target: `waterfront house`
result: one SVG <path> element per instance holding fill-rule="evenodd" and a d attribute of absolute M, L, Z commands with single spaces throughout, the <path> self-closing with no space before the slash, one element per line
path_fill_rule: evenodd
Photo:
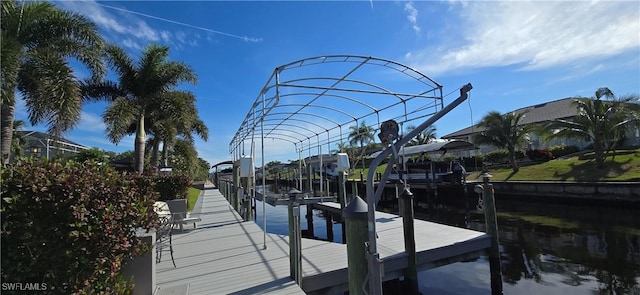
<path fill-rule="evenodd" d="M 535 124 L 543 124 L 558 119 L 563 119 L 570 120 L 577 114 L 577 110 L 573 103 L 574 98 L 566 98 L 525 107 L 512 111 L 516 113 L 525 113 L 520 122 L 522 125 Z M 589 142 L 572 139 L 558 139 L 546 142 L 536 134 L 529 134 L 529 138 L 526 149 L 543 149 L 558 145 L 573 146 L 583 149 L 589 146 Z M 446 135 L 441 138 L 450 140 L 454 139 L 465 140 L 472 143 L 475 135 L 485 130 L 477 125 L 473 125 Z M 622 146 L 636 146 L 640 145 L 640 127 L 627 131 L 626 139 Z M 478 145 L 478 152 L 485 154 L 496 149 L 496 147 L 485 145 Z"/>
<path fill-rule="evenodd" d="M 82 145 L 61 137 L 56 138 L 46 133 L 35 131 L 17 131 L 25 140 L 25 144 L 22 145 L 23 155 L 29 157 L 51 159 L 61 156 L 70 157 L 80 152 L 89 148 L 83 145 Z"/>

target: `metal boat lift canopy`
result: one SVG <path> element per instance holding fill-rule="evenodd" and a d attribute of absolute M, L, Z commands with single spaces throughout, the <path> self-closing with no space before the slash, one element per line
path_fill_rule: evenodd
<path fill-rule="evenodd" d="M 349 141 L 350 127 L 364 124 L 375 131 L 383 121 L 393 119 L 402 126 L 416 125 L 443 108 L 442 85 L 416 70 L 394 61 L 373 57 L 349 55 L 331 55 L 303 59 L 276 67 L 253 103 L 229 145 L 229 151 L 237 160 L 244 152 L 245 144 L 253 144 L 258 138 L 263 142 L 268 139 L 267 144 L 276 140 L 291 143 L 296 152 L 308 151 L 311 156 L 313 148 L 319 148 L 317 154 L 321 154 L 322 147 L 326 147 L 325 153 L 332 149 L 332 144 Z"/>
<path fill-rule="evenodd" d="M 460 87 L 460 96 L 444 108 L 442 86 L 427 76 L 409 67 L 390 60 L 363 56 L 343 55 L 331 55 L 304 59 L 277 67 L 259 93 L 229 145 L 229 151 L 237 158 L 244 154 L 245 141 L 251 143 L 251 154 L 255 155 L 255 140 L 258 135 L 262 146 L 262 167 L 264 167 L 265 149 L 265 139 L 279 140 L 293 144 L 300 157 L 299 166 L 302 161 L 302 152 L 317 147 L 321 168 L 324 144 L 331 151 L 331 144 L 348 140 L 350 132 L 364 125 L 374 132 L 382 128 L 380 135 L 388 146 L 373 160 L 367 174 L 366 191 L 368 211 L 368 233 L 367 250 L 369 294 L 382 294 L 382 268 L 377 249 L 375 221 L 375 206 L 384 186 L 374 189 L 373 176 L 376 167 L 389 155 L 397 159 L 397 150 L 467 98 L 467 94 L 472 88 L 471 83 Z M 401 136 L 405 124 L 418 125 L 405 136 Z M 390 174 L 392 165 L 387 165 L 380 182 L 384 183 Z M 266 250 L 266 213 L 263 202 L 264 246 Z M 266 189 L 264 172 L 262 174 L 262 189 Z M 324 192 L 320 176 L 320 196 Z M 303 183 L 300 176 L 300 188 Z"/>

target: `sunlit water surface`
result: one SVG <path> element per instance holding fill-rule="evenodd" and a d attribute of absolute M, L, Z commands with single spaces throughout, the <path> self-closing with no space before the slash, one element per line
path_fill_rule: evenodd
<path fill-rule="evenodd" d="M 498 200 L 497 206 L 504 294 L 629 294 L 640 295 L 640 210 L 632 208 L 607 208 L 590 206 L 538 204 Z M 474 261 L 455 263 L 419 273 L 420 291 L 424 294 L 464 295 L 469 294 L 491 294 L 489 264 L 486 256 Z M 470 197 L 465 202 L 463 197 L 446 205 L 419 203 L 416 207 L 416 218 L 477 230 L 484 230 L 484 217 L 476 207 L 475 200 Z M 266 204 L 267 232 L 288 235 L 287 206 L 272 207 Z M 326 239 L 326 225 L 320 211 L 314 210 L 315 235 Z M 257 202 L 256 223 L 262 228 L 262 202 Z M 334 224 L 334 242 L 341 242 L 342 237 L 340 224 Z M 302 217 L 302 229 L 307 228 L 306 219 Z M 387 210 L 393 211 L 393 204 L 387 204 Z M 302 205 L 301 212 L 306 212 L 306 208 Z"/>

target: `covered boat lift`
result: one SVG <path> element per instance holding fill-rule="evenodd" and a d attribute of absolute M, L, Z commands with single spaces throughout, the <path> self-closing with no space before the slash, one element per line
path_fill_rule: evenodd
<path fill-rule="evenodd" d="M 322 168 L 323 150 L 330 151 L 333 145 L 346 141 L 362 129 L 369 129 L 377 133 L 385 149 L 372 161 L 367 178 L 368 227 L 367 257 L 369 268 L 369 290 L 371 294 L 381 294 L 381 267 L 376 245 L 375 206 L 381 195 L 381 188 L 374 192 L 373 175 L 376 167 L 391 154 L 397 159 L 399 149 L 410 140 L 467 98 L 467 92 L 472 88 L 469 83 L 451 91 L 461 95 L 445 107 L 442 85 L 416 70 L 395 61 L 367 56 L 345 55 L 329 55 L 303 59 L 276 67 L 253 103 L 229 145 L 229 151 L 236 163 L 249 159 L 256 159 L 259 145 L 261 167 L 264 167 L 267 152 L 281 152 L 282 143 L 289 145 L 292 153 L 297 153 L 299 158 L 299 177 L 298 190 L 304 190 L 302 179 L 303 153 L 320 155 L 319 164 Z M 421 124 L 404 136 L 400 136 L 406 124 Z M 392 165 L 388 165 L 381 181 L 386 181 Z M 266 236 L 266 219 L 263 201 L 263 225 Z M 266 179 L 262 173 L 262 188 L 266 189 Z M 256 178 L 245 174 L 250 179 L 255 188 Z M 320 195 L 324 191 L 320 178 Z M 345 196 L 339 196 L 344 206 Z M 234 184 L 238 178 L 234 171 Z M 247 145 L 249 153 L 244 153 Z"/>

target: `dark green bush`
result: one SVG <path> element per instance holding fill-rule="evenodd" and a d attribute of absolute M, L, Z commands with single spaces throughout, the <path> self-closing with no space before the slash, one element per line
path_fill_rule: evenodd
<path fill-rule="evenodd" d="M 120 273 L 123 262 L 150 249 L 136 235 L 135 230 L 139 228 L 151 229 L 158 221 L 153 209 L 155 194 L 153 180 L 147 177 L 133 176 L 118 173 L 108 166 L 89 162 L 81 164 L 70 161 L 66 163 L 42 161 L 27 161 L 2 169 L 1 242 L 1 274 L 3 282 L 41 282 L 47 284 L 47 292 L 53 294 L 130 294 L 133 286 Z"/>
<path fill-rule="evenodd" d="M 188 192 L 188 188 L 191 186 L 192 182 L 191 178 L 185 174 L 172 174 L 170 175 L 160 175 L 155 177 L 156 187 L 156 191 L 159 192 L 158 201 L 164 201 L 174 199 L 182 199 L 187 198 Z"/>
<path fill-rule="evenodd" d="M 476 169 L 476 168 L 480 169 L 483 165 L 484 161 L 484 156 L 481 154 L 477 154 L 471 157 L 467 157 L 463 158 L 463 165 L 466 169 L 468 171 L 472 171 Z"/>
<path fill-rule="evenodd" d="M 533 161 L 549 161 L 554 158 L 552 154 L 549 150 L 545 149 L 535 149 L 533 150 L 528 150 L 527 149 L 526 154 L 529 159 Z"/>
<path fill-rule="evenodd" d="M 572 145 L 567 146 L 563 145 L 558 145 L 550 148 L 549 150 L 552 154 L 554 158 L 558 158 L 567 155 L 578 152 L 581 150 L 576 146 Z"/>

